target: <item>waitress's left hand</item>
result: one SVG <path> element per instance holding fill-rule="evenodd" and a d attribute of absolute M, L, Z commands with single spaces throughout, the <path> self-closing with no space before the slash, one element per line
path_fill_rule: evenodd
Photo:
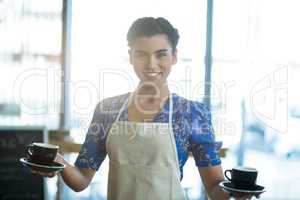
<path fill-rule="evenodd" d="M 252 196 L 255 196 L 257 199 L 261 197 L 258 195 L 244 194 L 246 193 L 235 193 L 230 195 L 236 200 L 250 200 L 254 197 Z"/>
<path fill-rule="evenodd" d="M 39 171 L 34 170 L 30 170 L 31 172 L 31 173 L 39 175 L 44 177 L 51 178 L 55 177 L 59 172 L 51 172 L 47 173 Z M 63 156 L 58 153 L 56 156 L 55 161 L 62 164 L 66 164 L 68 163 L 64 160 Z"/>

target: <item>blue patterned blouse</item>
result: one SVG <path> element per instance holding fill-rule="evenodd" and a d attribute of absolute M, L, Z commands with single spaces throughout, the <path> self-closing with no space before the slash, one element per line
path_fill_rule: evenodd
<path fill-rule="evenodd" d="M 173 102 L 173 131 L 175 138 L 181 175 L 181 180 L 183 176 L 183 167 L 188 157 L 188 151 L 192 152 L 195 161 L 196 167 L 205 167 L 219 165 L 221 161 L 218 154 L 222 144 L 221 142 L 216 142 L 212 127 L 210 112 L 204 104 L 194 101 L 188 100 L 174 93 L 172 94 Z M 82 168 L 90 168 L 96 170 L 98 170 L 101 164 L 107 155 L 105 142 L 107 134 L 112 124 L 115 120 L 121 107 L 130 94 L 130 93 L 105 99 L 97 105 L 95 112 L 84 143 L 76 161 L 75 166 Z M 168 123 L 169 101 L 166 100 L 162 111 L 155 116 L 154 122 Z M 120 116 L 120 121 L 128 121 L 128 110 L 126 107 Z"/>

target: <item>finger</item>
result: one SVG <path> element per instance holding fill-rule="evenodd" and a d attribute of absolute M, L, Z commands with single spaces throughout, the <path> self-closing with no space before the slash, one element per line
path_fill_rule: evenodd
<path fill-rule="evenodd" d="M 42 172 L 43 176 L 50 178 L 54 177 L 56 174 L 54 173 L 43 173 Z"/>
<path fill-rule="evenodd" d="M 246 199 L 241 196 L 235 196 L 237 195 L 233 196 L 235 200 L 244 200 Z"/>
<path fill-rule="evenodd" d="M 234 194 L 233 196 L 235 200 L 251 200 L 252 196 L 253 195 L 246 195 L 242 193 L 236 193 L 238 194 Z"/>
<path fill-rule="evenodd" d="M 245 197 L 235 197 L 235 200 L 251 200 L 251 198 Z"/>
<path fill-rule="evenodd" d="M 254 196 L 258 199 L 261 197 L 259 196 L 261 195 L 257 194 Z"/>
<path fill-rule="evenodd" d="M 64 163 L 64 159 L 62 155 L 58 153 L 56 156 L 54 161 L 62 164 Z"/>
<path fill-rule="evenodd" d="M 57 173 L 46 173 L 34 170 L 31 170 L 32 173 L 35 174 L 50 178 L 54 177 L 56 174 Z"/>
<path fill-rule="evenodd" d="M 53 173 L 50 173 L 48 174 L 47 175 L 48 178 L 52 178 L 57 174 Z"/>
<path fill-rule="evenodd" d="M 31 172 L 32 173 L 37 175 L 41 175 L 41 172 L 34 170 L 30 170 Z"/>

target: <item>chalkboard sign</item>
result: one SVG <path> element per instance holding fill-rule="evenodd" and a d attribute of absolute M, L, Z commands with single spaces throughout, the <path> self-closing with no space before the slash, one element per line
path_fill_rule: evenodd
<path fill-rule="evenodd" d="M 42 128 L 18 127 L 19 128 L 13 127 L 0 127 L 0 200 L 41 200 L 46 199 L 46 186 L 45 181 L 43 177 L 31 174 L 27 168 L 22 165 L 19 161 L 19 159 L 26 156 L 25 150 L 27 145 L 33 142 L 47 142 L 47 135 L 46 130 Z"/>

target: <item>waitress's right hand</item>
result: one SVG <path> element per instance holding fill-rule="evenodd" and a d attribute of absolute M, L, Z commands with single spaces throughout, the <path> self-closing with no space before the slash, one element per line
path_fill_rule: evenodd
<path fill-rule="evenodd" d="M 60 172 L 51 172 L 47 173 L 39 171 L 34 170 L 31 170 L 30 169 L 31 173 L 43 176 L 44 177 L 45 177 L 51 178 L 55 176 Z M 56 156 L 56 157 L 54 161 L 62 164 L 65 164 L 66 162 L 63 157 L 63 156 L 58 153 Z"/>

